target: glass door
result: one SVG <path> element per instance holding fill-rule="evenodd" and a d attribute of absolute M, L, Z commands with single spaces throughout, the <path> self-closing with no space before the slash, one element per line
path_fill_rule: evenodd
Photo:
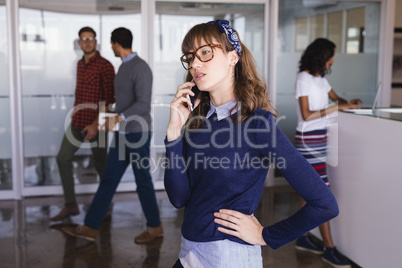
<path fill-rule="evenodd" d="M 303 51 L 312 41 L 319 37 L 327 38 L 336 44 L 335 62 L 332 67 L 332 72 L 326 77 L 337 94 L 346 99 L 360 98 L 364 105 L 372 106 L 376 93 L 378 81 L 381 14 L 381 2 L 365 1 L 356 2 L 336 1 L 329 3 L 322 1 L 283 0 L 279 2 L 278 23 L 278 34 L 279 42 L 276 63 L 277 72 L 276 81 L 276 103 L 281 116 L 279 125 L 291 141 L 293 141 L 297 121 L 295 91 L 296 78 L 298 71 L 298 64 Z"/>
<path fill-rule="evenodd" d="M 13 184 L 12 161 L 11 138 L 10 109 L 10 102 L 9 63 L 10 59 L 9 54 L 9 45 L 7 25 L 8 25 L 7 10 L 6 4 L 4 0 L 0 0 L 0 34 L 2 37 L 0 40 L 0 105 L 0 149 L 0 196 L 6 196 L 13 195 L 13 190 L 14 186 Z"/>
<path fill-rule="evenodd" d="M 141 1 L 132 1 L 125 3 L 117 3 L 122 11 L 110 11 L 109 3 L 87 3 L 81 6 L 76 2 L 71 2 L 62 9 L 56 5 L 39 6 L 31 5 L 24 0 L 20 0 L 19 17 L 21 63 L 20 67 L 22 84 L 22 103 L 24 162 L 23 195 L 62 194 L 61 181 L 56 160 L 57 155 L 65 129 L 69 125 L 75 97 L 76 71 L 77 61 L 82 58 L 83 54 L 78 44 L 78 30 L 85 26 L 91 26 L 97 34 L 97 49 L 101 55 L 112 63 L 116 72 L 121 63 L 121 59 L 116 57 L 111 49 L 110 40 L 111 32 L 118 27 L 125 27 L 131 30 L 134 36 L 133 48 L 140 56 L 142 52 L 141 31 L 142 20 L 141 9 Z M 77 193 L 92 193 L 96 191 L 99 179 L 94 166 L 89 143 L 84 143 L 74 157 L 73 162 L 73 169 Z M 134 176 L 131 169 L 127 169 L 119 189 L 130 190 L 135 190 Z"/>

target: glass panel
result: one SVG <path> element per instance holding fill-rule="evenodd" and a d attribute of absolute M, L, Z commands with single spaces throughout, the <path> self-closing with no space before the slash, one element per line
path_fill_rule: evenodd
<path fill-rule="evenodd" d="M 324 37 L 324 27 L 325 29 L 324 20 L 324 16 L 322 15 L 311 16 L 311 36 L 310 40 L 311 42 L 320 37 Z M 305 46 L 302 50 L 304 50 Z"/>
<path fill-rule="evenodd" d="M 22 259 L 17 259 L 18 254 L 17 254 L 20 248 L 15 246 L 16 240 L 17 240 L 16 236 L 17 230 L 24 230 L 24 227 L 19 225 L 17 212 L 16 211 L 16 201 L 10 201 L 2 200 L 0 208 L 0 245 L 1 251 L 0 255 L 1 257 L 2 267 L 22 267 L 16 263 Z M 21 234 L 18 238 L 23 239 Z"/>
<path fill-rule="evenodd" d="M 337 51 L 341 51 L 342 47 L 342 37 L 343 17 L 343 12 L 334 12 L 328 14 L 328 39 L 329 39 L 336 44 L 337 50 Z"/>
<path fill-rule="evenodd" d="M 90 26 L 96 31 L 98 44 L 97 48 L 103 56 L 114 65 L 116 72 L 122 60 L 116 57 L 111 50 L 110 39 L 111 32 L 116 28 L 123 26 L 131 30 L 134 36 L 133 49 L 141 55 L 141 13 L 135 13 L 140 11 L 140 2 L 130 3 L 131 14 L 121 14 L 109 15 L 62 13 L 36 9 L 20 8 L 20 37 L 22 88 L 25 170 L 25 187 L 48 185 L 60 185 L 60 178 L 55 158 L 58 152 L 64 133 L 65 128 L 70 122 L 71 109 L 73 109 L 76 78 L 76 69 L 77 61 L 82 58 L 83 54 L 77 42 L 79 29 L 85 26 Z M 95 183 L 98 179 L 93 163 L 92 155 L 89 147 L 79 149 L 74 158 L 74 172 L 77 184 Z M 133 182 L 132 172 L 127 180 Z M 77 13 L 81 11 L 75 7 Z M 101 6 L 96 7 L 101 10 Z"/>
<path fill-rule="evenodd" d="M 7 23 L 5 1 L 0 1 L 0 36 L 3 38 L 0 38 L 0 108 L 0 149 L 0 190 L 11 190 L 13 187 L 12 183 L 11 150 L 10 114 L 9 81 L 9 72 L 8 63 L 9 59 L 8 54 L 8 46 Z"/>
<path fill-rule="evenodd" d="M 295 22 L 295 42 L 296 40 L 295 49 L 297 51 L 303 51 L 304 49 L 308 44 L 308 39 L 309 41 L 308 34 L 308 19 L 306 18 L 302 18 L 300 19 L 296 19 Z"/>
<path fill-rule="evenodd" d="M 183 68 L 179 59 L 181 55 L 181 43 L 185 35 L 190 28 L 198 23 L 202 23 L 217 19 L 225 19 L 230 21 L 234 29 L 238 31 L 241 39 L 253 54 L 262 73 L 266 56 L 264 54 L 264 4 L 229 4 L 184 2 L 180 3 L 174 2 L 156 2 L 156 6 L 154 46 L 154 139 L 158 164 L 160 157 L 164 156 L 164 146 L 163 141 L 165 137 L 167 124 L 169 119 L 169 105 L 178 86 L 185 81 L 186 70 Z"/>
<path fill-rule="evenodd" d="M 141 56 L 142 49 L 141 26 L 141 14 L 139 13 L 137 14 L 129 14 L 109 15 L 105 15 L 101 16 L 101 21 L 102 25 L 101 30 L 101 36 L 103 37 L 100 43 L 101 51 L 102 56 L 109 60 L 114 66 L 116 73 L 121 63 L 121 59 L 115 56 L 111 48 L 110 37 L 113 30 L 120 27 L 124 27 L 128 29 L 132 32 L 133 36 L 133 42 L 132 47 L 133 51 L 135 51 Z M 138 6 L 138 10 L 140 9 Z"/>
<path fill-rule="evenodd" d="M 302 40 L 306 34 L 306 21 L 310 20 L 310 31 L 311 41 L 320 36 L 320 32 L 336 44 L 337 48 L 331 75 L 325 76 L 337 94 L 346 99 L 360 98 L 364 105 L 370 106 L 373 102 L 376 90 L 378 62 L 378 42 L 380 19 L 380 4 L 371 2 L 352 2 L 340 1 L 329 4 L 322 3 L 312 7 L 307 5 L 308 1 L 298 0 L 280 0 L 279 5 L 278 23 L 279 49 L 277 64 L 277 76 L 276 101 L 278 110 L 281 117 L 278 124 L 288 137 L 293 142 L 297 119 L 295 89 L 296 77 L 298 73 L 298 66 L 302 51 L 304 51 L 308 44 L 303 47 L 294 47 L 298 40 Z M 343 14 L 357 10 L 365 10 L 364 20 L 365 38 L 362 53 L 350 55 L 342 51 L 342 40 L 346 40 L 346 32 L 343 32 Z"/>
<path fill-rule="evenodd" d="M 346 52 L 350 54 L 355 54 L 363 52 L 364 45 L 365 21 L 365 7 L 361 8 L 353 9 L 347 11 L 347 31 L 346 48 Z"/>
<path fill-rule="evenodd" d="M 400 90 L 399 87 L 401 87 L 402 83 L 402 33 L 398 32 L 394 33 L 394 48 L 392 76 L 393 87 L 395 87 L 395 90 Z M 392 100 L 396 102 L 398 101 L 396 100 Z"/>

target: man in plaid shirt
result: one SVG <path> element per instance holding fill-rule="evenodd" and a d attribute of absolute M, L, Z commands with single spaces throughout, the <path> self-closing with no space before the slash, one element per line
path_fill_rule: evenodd
<path fill-rule="evenodd" d="M 66 130 L 57 158 L 57 162 L 61 178 L 64 194 L 65 204 L 62 210 L 55 216 L 49 219 L 52 221 L 60 221 L 70 216 L 79 214 L 79 210 L 76 202 L 75 195 L 72 160 L 74 155 L 84 141 L 90 141 L 95 166 L 97 173 L 101 176 L 106 165 L 107 155 L 107 148 L 105 138 L 105 133 L 99 133 L 98 128 L 98 119 L 99 109 L 102 104 L 107 107 L 114 102 L 114 83 L 115 73 L 113 65 L 107 60 L 99 55 L 101 54 L 95 49 L 97 44 L 95 31 L 89 27 L 83 27 L 79 32 L 79 44 L 84 54 L 82 59 L 77 62 L 77 76 L 74 108 L 72 118 L 72 122 Z M 102 143 L 99 138 L 104 137 Z"/>

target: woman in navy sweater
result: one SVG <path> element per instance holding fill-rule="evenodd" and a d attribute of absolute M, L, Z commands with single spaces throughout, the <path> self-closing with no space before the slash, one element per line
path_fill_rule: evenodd
<path fill-rule="evenodd" d="M 336 216 L 338 212 L 337 202 L 331 192 L 311 166 L 296 150 L 276 124 L 275 113 L 268 98 L 266 85 L 257 72 L 253 57 L 250 52 L 239 39 L 236 31 L 223 19 L 194 26 L 186 35 L 182 44 L 183 55 L 181 59 L 184 68 L 188 70 L 186 82 L 179 86 L 170 107 L 170 116 L 165 143 L 168 165 L 165 171 L 165 188 L 172 204 L 178 208 L 185 207 L 182 229 L 182 242 L 178 260 L 173 267 L 262 267 L 261 245 L 268 245 L 275 249 L 299 237 L 306 232 Z M 275 164 L 290 184 L 306 201 L 306 205 L 290 217 L 270 226 L 263 227 L 253 215 L 260 201 L 267 173 L 271 164 Z M 194 105 L 188 96 L 196 97 L 191 87 L 198 87 L 200 92 Z"/>

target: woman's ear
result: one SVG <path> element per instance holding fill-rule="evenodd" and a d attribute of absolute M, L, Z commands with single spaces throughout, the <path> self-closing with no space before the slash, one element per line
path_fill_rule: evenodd
<path fill-rule="evenodd" d="M 230 62 L 230 65 L 235 66 L 239 60 L 239 58 L 236 50 L 233 50 L 228 53 L 228 57 Z"/>

